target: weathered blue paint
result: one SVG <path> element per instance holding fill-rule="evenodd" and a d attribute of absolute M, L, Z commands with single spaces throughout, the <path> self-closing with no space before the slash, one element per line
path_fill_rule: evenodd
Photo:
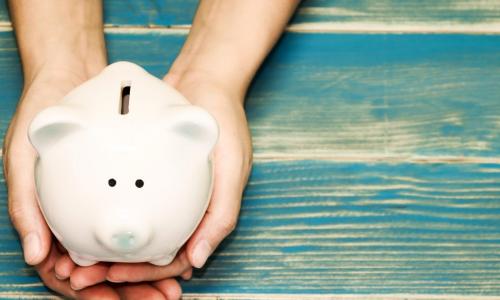
<path fill-rule="evenodd" d="M 413 155 L 438 156 L 497 157 L 500 146 L 500 35 L 375 35 L 287 33 L 270 56 L 254 81 L 249 93 L 246 108 L 253 136 L 256 157 L 272 159 L 287 156 L 309 158 L 334 158 L 338 156 L 390 156 L 407 157 Z M 185 38 L 185 35 L 143 34 L 107 34 L 110 60 L 130 60 L 143 66 L 157 76 L 163 77 Z M 0 32 L 0 40 L 4 46 L 0 54 L 3 63 L 0 83 L 3 93 L 3 105 L 0 110 L 6 118 L 0 124 L 0 132 L 4 132 L 17 101 L 21 84 L 19 63 L 11 32 Z"/>
<path fill-rule="evenodd" d="M 313 157 L 361 154 L 368 155 L 430 155 L 497 156 L 500 145 L 499 125 L 500 107 L 500 36 L 442 35 L 363 35 L 299 34 L 288 33 L 284 36 L 263 67 L 250 90 L 247 111 L 252 126 L 257 154 L 292 155 Z M 452 134 L 450 127 L 459 130 L 459 134 Z"/>
<path fill-rule="evenodd" d="M 498 280 L 500 229 L 499 217 L 500 175 L 498 165 L 488 166 L 472 164 L 394 164 L 334 163 L 310 161 L 257 164 L 246 191 L 238 228 L 215 257 L 201 278 L 185 284 L 186 291 L 227 292 L 271 292 L 384 293 L 417 293 L 423 291 L 433 293 L 482 293 L 484 289 L 470 290 L 473 285 L 491 285 L 480 275 L 483 271 L 493 276 L 492 281 Z M 479 273 L 468 269 L 477 263 L 481 264 Z M 243 278 L 256 284 L 251 286 L 237 282 Z M 229 273 L 235 267 L 241 272 L 237 277 Z M 327 214 L 324 216 L 301 216 L 308 213 Z M 225 288 L 215 282 L 222 279 Z M 413 193 L 421 193 L 420 197 L 413 197 Z M 315 193 L 332 193 L 322 196 Z M 398 199 L 401 203 L 389 201 Z M 487 259 L 481 259 L 483 252 Z"/>
<path fill-rule="evenodd" d="M 195 293 L 251 293 L 376 294 L 500 295 L 500 95 L 500 35 L 437 35 L 417 34 L 391 35 L 307 33 L 287 32 L 253 81 L 246 105 L 255 147 L 255 166 L 245 193 L 238 227 L 190 282 L 183 282 L 183 291 Z M 476 6 L 464 1 L 405 1 L 404 5 L 393 1 L 339 1 L 310 0 L 303 2 L 292 23 L 314 22 L 425 24 L 488 24 L 498 19 L 500 10 L 495 1 L 483 1 Z M 186 36 L 160 31 L 132 33 L 107 34 L 110 61 L 128 60 L 138 63 L 157 76 L 164 76 Z M 0 298 L 50 296 L 32 268 L 24 264 L 18 239 L 7 218 L 6 187 L 0 184 Z M 124 28 L 189 24 L 197 1 L 123 1 L 105 0 L 105 23 Z M 11 31 L 0 32 L 0 89 L 3 93 L 0 108 L 0 135 L 4 134 L 22 88 L 19 59 Z M 8 20 L 4 2 L 0 2 L 0 22 Z M 442 157 L 451 157 L 448 163 L 435 163 Z"/>
<path fill-rule="evenodd" d="M 105 23 L 110 25 L 117 26 L 129 25 L 136 26 L 161 26 L 182 25 L 191 24 L 198 2 L 197 0 L 175 0 L 157 1 L 111 0 L 103 1 L 104 7 L 104 15 Z"/>
<path fill-rule="evenodd" d="M 350 22 L 354 23 L 359 22 L 396 23 L 402 24 L 411 23 L 429 24 L 436 23 L 470 24 L 499 20 L 500 16 L 500 8 L 494 0 L 482 2 L 482 6 L 467 1 L 447 0 L 401 1 L 360 1 L 338 0 L 306 0 L 302 4 L 297 14 L 293 19 L 293 23 L 310 22 L 331 22 L 346 23 Z"/>
<path fill-rule="evenodd" d="M 474 164 L 350 163 L 307 161 L 256 163 L 245 194 L 238 227 L 210 260 L 206 268 L 197 272 L 191 282 L 182 282 L 185 292 L 215 293 L 413 293 L 498 295 L 500 291 L 500 219 L 500 164 Z M 35 273 L 23 265 L 18 242 L 11 231 L 0 236 L 3 253 L 10 252 L 15 254 L 0 256 L 2 270 L 8 270 L 10 275 L 0 276 L 0 292 L 16 290 L 32 293 L 44 291 L 43 286 L 31 287 L 22 284 L 37 282 Z M 2 185 L 0 191 L 2 206 L 5 214 L 5 189 Z M 8 220 L 3 218 L 0 227 L 6 228 Z M 21 284 L 14 288 L 8 284 Z"/>
<path fill-rule="evenodd" d="M 197 6 L 198 0 L 176 0 L 156 1 L 144 0 L 140 1 L 126 0 L 103 0 L 104 20 L 107 26 L 165 26 L 190 24 Z M 7 6 L 7 0 L 0 2 L 0 22 L 10 22 Z"/>
<path fill-rule="evenodd" d="M 496 0 L 483 1 L 479 4 L 463 0 L 428 0 L 422 1 L 414 0 L 401 2 L 395 1 L 359 1 L 337 0 L 303 0 L 297 13 L 291 20 L 292 24 L 326 22 L 359 24 L 363 23 L 402 24 L 486 24 L 497 21 L 500 17 L 500 8 Z M 104 21 L 109 26 L 144 26 L 165 27 L 190 24 L 192 20 L 198 1 L 193 0 L 104 0 Z M 0 1 L 0 22 L 9 22 L 8 13 L 6 7 L 6 1 Z"/>

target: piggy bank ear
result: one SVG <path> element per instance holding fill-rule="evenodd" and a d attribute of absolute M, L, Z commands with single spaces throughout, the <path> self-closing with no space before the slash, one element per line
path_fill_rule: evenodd
<path fill-rule="evenodd" d="M 79 117 L 75 111 L 66 107 L 58 106 L 54 106 L 45 109 L 38 113 L 32 121 L 29 127 L 28 133 L 30 141 L 39 154 L 43 153 L 47 149 L 69 134 L 77 130 L 82 127 Z"/>
<path fill-rule="evenodd" d="M 219 131 L 217 123 L 213 116 L 200 107 L 193 105 L 183 105 L 173 109 L 170 115 L 168 123 L 169 130 L 203 147 L 208 153 L 212 150 L 217 141 Z"/>

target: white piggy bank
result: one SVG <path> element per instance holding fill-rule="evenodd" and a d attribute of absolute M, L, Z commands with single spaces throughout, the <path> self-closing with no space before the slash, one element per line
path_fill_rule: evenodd
<path fill-rule="evenodd" d="M 87 266 L 100 261 L 123 262 L 149 262 L 156 265 L 165 265 L 171 262 L 178 250 L 192 234 L 205 212 L 211 194 L 213 174 L 212 151 L 218 136 L 218 127 L 213 117 L 201 108 L 190 104 L 181 94 L 137 65 L 126 62 L 118 62 L 107 67 L 97 76 L 71 91 L 60 104 L 47 108 L 36 115 L 29 128 L 29 138 L 39 155 L 35 168 L 36 185 L 41 209 L 51 230 L 78 265 Z"/>

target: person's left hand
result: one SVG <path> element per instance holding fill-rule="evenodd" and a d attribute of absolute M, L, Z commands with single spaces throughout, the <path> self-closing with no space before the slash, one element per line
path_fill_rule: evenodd
<path fill-rule="evenodd" d="M 251 171 L 253 155 L 251 137 L 244 109 L 244 94 L 226 83 L 218 82 L 209 73 L 189 71 L 178 77 L 170 73 L 164 79 L 167 83 L 173 86 L 180 92 L 193 104 L 201 107 L 208 111 L 218 122 L 219 130 L 219 137 L 214 149 L 214 183 L 210 203 L 201 222 L 186 244 L 185 248 L 186 256 L 193 267 L 202 269 L 208 258 L 218 246 L 236 227 L 240 209 L 243 192 L 245 188 Z"/>

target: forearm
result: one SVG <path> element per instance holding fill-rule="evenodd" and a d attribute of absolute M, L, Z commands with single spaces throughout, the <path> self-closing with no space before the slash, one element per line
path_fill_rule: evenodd
<path fill-rule="evenodd" d="M 189 35 L 177 59 L 171 69 L 170 74 L 174 78 L 179 78 L 186 74 L 195 74 L 207 77 L 228 89 L 232 90 L 240 95 L 244 94 L 255 73 L 266 56 L 280 36 L 300 0 L 241 0 L 235 1 L 219 0 L 205 1 L 201 0 Z"/>
<path fill-rule="evenodd" d="M 70 72 L 86 73 L 89 77 L 93 75 L 106 65 L 106 53 L 103 33 L 102 14 L 102 4 L 100 0 L 78 0 L 74 1 L 62 0 L 9 0 L 10 13 L 12 18 L 22 62 L 25 84 L 29 84 L 39 71 L 47 67 Z"/>

